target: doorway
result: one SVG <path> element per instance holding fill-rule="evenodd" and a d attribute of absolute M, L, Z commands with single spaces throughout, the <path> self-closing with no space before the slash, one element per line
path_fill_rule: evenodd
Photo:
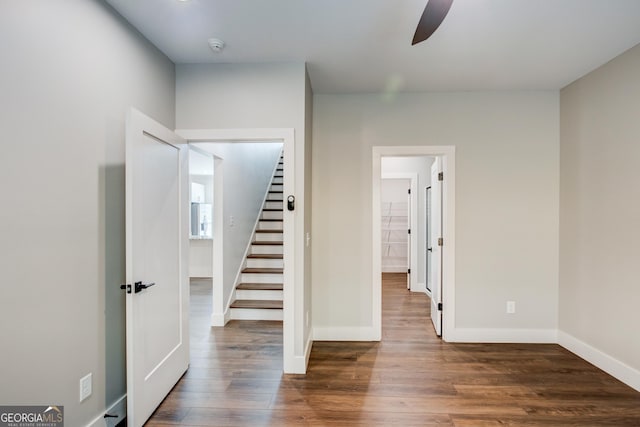
<path fill-rule="evenodd" d="M 296 283 L 295 278 L 296 267 L 298 263 L 294 256 L 295 211 L 284 210 L 283 215 L 283 261 L 286 266 L 283 276 L 283 367 L 284 373 L 304 373 L 306 369 L 306 360 L 296 357 L 294 344 L 297 337 L 301 337 L 304 333 L 301 322 L 295 322 L 295 294 L 303 294 L 303 289 L 296 289 L 302 287 L 305 283 Z M 224 142 L 232 143 L 247 142 L 282 142 L 284 158 L 292 161 L 285 161 L 284 170 L 283 190 L 284 194 L 295 194 L 295 169 L 294 136 L 293 129 L 213 129 L 209 130 L 177 130 L 176 132 L 192 144 Z M 214 219 L 213 232 L 215 237 L 213 246 L 214 258 L 218 260 L 214 265 L 214 291 L 218 286 L 221 290 L 224 286 L 221 276 L 217 282 L 216 277 L 235 273 L 224 272 L 225 267 L 215 256 L 216 251 L 224 254 L 224 230 L 218 230 L 215 219 L 216 215 L 220 216 L 227 224 L 236 220 L 225 213 L 218 214 L 219 210 L 223 210 L 230 200 L 220 200 L 217 196 L 214 200 Z M 218 158 L 215 163 L 214 192 L 223 197 L 220 182 L 224 180 L 225 172 L 224 158 Z M 222 316 L 221 321 L 227 322 L 222 309 Z M 220 304 L 226 299 L 220 297 Z"/>
<path fill-rule="evenodd" d="M 419 174 L 414 172 L 394 172 L 396 163 L 405 166 L 401 158 L 384 158 L 381 186 L 381 201 L 382 273 L 407 273 L 407 289 L 415 292 L 424 288 L 424 282 L 420 283 L 419 252 L 419 239 L 417 235 L 419 228 L 419 207 L 417 201 L 417 190 L 419 186 Z"/>
<path fill-rule="evenodd" d="M 372 305 L 374 335 L 378 341 L 381 337 L 382 261 L 382 237 L 381 184 L 383 176 L 383 163 L 395 158 L 414 159 L 420 157 L 430 157 L 439 160 L 444 179 L 442 183 L 442 290 L 442 335 L 445 342 L 449 335 L 454 333 L 455 305 L 455 172 L 455 146 L 379 146 L 372 148 L 372 238 L 373 242 L 372 259 L 372 283 L 373 297 Z M 423 260 L 422 264 L 425 274 L 427 269 L 426 254 L 428 246 L 425 241 L 426 232 L 423 227 L 421 234 L 423 242 L 420 246 L 424 253 L 415 258 Z M 419 290 L 426 292 L 426 274 Z M 426 209 L 421 209 L 425 212 L 422 221 L 426 222 Z M 425 206 L 424 200 L 420 205 Z M 421 192 L 422 196 L 427 193 Z"/>

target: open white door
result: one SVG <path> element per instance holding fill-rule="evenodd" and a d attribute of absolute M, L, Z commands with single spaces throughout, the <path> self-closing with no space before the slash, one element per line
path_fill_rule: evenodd
<path fill-rule="evenodd" d="M 442 182 L 441 178 L 442 164 L 441 158 L 437 157 L 431 167 L 431 185 L 430 234 L 431 262 L 430 267 L 431 283 L 431 317 L 437 336 L 442 336 L 442 245 L 440 244 L 442 236 Z"/>
<path fill-rule="evenodd" d="M 128 426 L 142 426 L 187 369 L 189 360 L 188 312 L 189 308 L 187 260 L 188 250 L 188 151 L 185 141 L 158 123 L 133 108 L 127 118 L 126 141 L 126 335 L 127 370 L 127 414 Z"/>
<path fill-rule="evenodd" d="M 407 268 L 407 289 L 411 290 L 411 278 L 412 270 L 411 272 L 412 258 L 412 240 L 411 227 L 413 218 L 412 217 L 412 201 L 411 188 L 409 188 L 407 192 L 408 193 L 407 204 Z"/>

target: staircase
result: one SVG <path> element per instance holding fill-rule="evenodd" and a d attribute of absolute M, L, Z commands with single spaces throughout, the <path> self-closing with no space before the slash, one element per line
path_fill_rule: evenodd
<path fill-rule="evenodd" d="M 283 160 L 282 155 L 273 176 L 254 235 L 240 278 L 235 290 L 235 299 L 230 306 L 230 318 L 241 320 L 283 320 Z"/>

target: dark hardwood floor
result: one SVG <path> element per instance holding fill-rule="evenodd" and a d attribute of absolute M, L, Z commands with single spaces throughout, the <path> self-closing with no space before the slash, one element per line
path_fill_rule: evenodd
<path fill-rule="evenodd" d="M 367 426 L 595 426 L 640 426 L 640 393 L 625 385 L 557 345 L 485 344 L 447 344 L 437 338 L 430 323 L 428 299 L 425 295 L 407 292 L 405 275 L 383 275 L 383 339 L 380 343 L 358 342 L 314 342 L 307 376 L 282 374 L 282 330 L 280 322 L 231 321 L 226 328 L 209 328 L 210 300 L 210 283 L 192 283 L 191 367 L 151 418 L 147 425 L 214 426 L 358 425 Z"/>

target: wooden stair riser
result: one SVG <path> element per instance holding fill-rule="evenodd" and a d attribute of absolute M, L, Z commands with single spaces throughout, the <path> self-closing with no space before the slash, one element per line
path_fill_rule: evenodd
<path fill-rule="evenodd" d="M 283 184 L 283 177 L 274 177 L 272 181 L 272 184 Z"/>
<path fill-rule="evenodd" d="M 281 211 L 263 211 L 261 217 L 261 219 L 270 219 L 283 220 L 283 212 Z"/>
<path fill-rule="evenodd" d="M 267 209 L 283 209 L 283 202 L 281 201 L 266 201 L 264 208 Z"/>
<path fill-rule="evenodd" d="M 283 191 L 283 184 L 272 184 L 270 187 L 270 191 Z"/>
<path fill-rule="evenodd" d="M 261 242 L 265 242 L 282 241 L 283 235 L 283 233 L 281 232 L 274 231 L 273 233 L 269 232 L 265 233 L 256 233 L 255 236 L 255 241 Z"/>
<path fill-rule="evenodd" d="M 283 245 L 252 245 L 249 253 L 253 255 L 258 254 L 283 254 Z"/>
<path fill-rule="evenodd" d="M 280 220 L 276 221 L 259 221 L 258 224 L 258 230 L 275 230 L 282 231 L 283 229 L 283 222 Z"/>
<path fill-rule="evenodd" d="M 283 274 L 256 273 L 241 273 L 241 282 L 256 283 L 283 283 Z"/>
<path fill-rule="evenodd" d="M 283 321 L 283 309 L 256 309 L 234 308 L 230 308 L 230 318 L 233 320 L 262 320 Z"/>
<path fill-rule="evenodd" d="M 273 259 L 251 258 L 247 258 L 246 263 L 246 267 L 251 268 L 283 268 L 283 259 Z"/>
<path fill-rule="evenodd" d="M 269 193 L 266 200 L 268 202 L 283 202 L 283 194 L 281 193 Z"/>
<path fill-rule="evenodd" d="M 283 301 L 283 291 L 273 290 L 245 290 L 237 289 L 236 292 L 236 299 L 249 300 L 272 300 Z"/>

